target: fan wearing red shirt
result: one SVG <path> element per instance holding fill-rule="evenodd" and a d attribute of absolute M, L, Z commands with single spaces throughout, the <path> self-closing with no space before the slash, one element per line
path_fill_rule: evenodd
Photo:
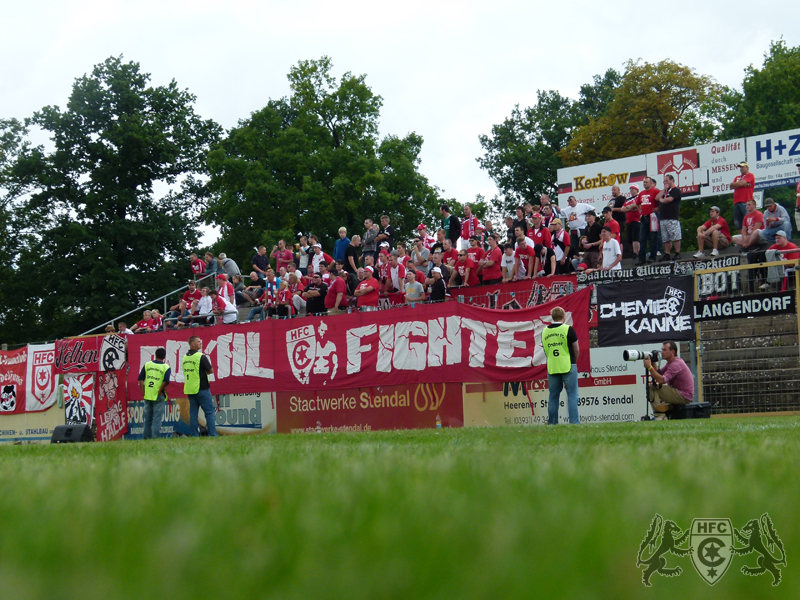
<path fill-rule="evenodd" d="M 746 202 L 753 198 L 755 183 L 755 176 L 750 172 L 748 162 L 742 162 L 737 165 L 740 170 L 740 175 L 736 176 L 730 186 L 733 190 L 734 220 L 735 229 L 740 230 L 746 213 Z"/>
<path fill-rule="evenodd" d="M 158 310 L 151 310 L 151 319 L 148 325 L 150 331 L 160 331 L 163 327 L 163 319 Z"/>
<path fill-rule="evenodd" d="M 470 247 L 466 249 L 468 255 L 475 265 L 476 273 L 482 281 L 482 260 L 486 253 L 479 245 L 479 237 L 473 235 L 469 240 Z"/>
<path fill-rule="evenodd" d="M 528 235 L 532 241 L 532 245 L 540 244 L 548 248 L 553 248 L 552 242 L 551 233 L 547 227 L 543 223 L 543 216 L 537 212 L 532 215 L 533 226 L 529 228 Z"/>
<path fill-rule="evenodd" d="M 623 204 L 622 210 L 625 214 L 626 230 L 626 237 L 632 249 L 634 256 L 638 256 L 639 250 L 640 222 L 641 214 L 636 203 L 640 189 L 634 183 L 630 187 L 630 192 L 631 196 Z"/>
<path fill-rule="evenodd" d="M 470 205 L 464 205 L 464 218 L 461 224 L 461 238 L 467 241 L 467 245 L 471 237 L 477 235 L 481 244 L 484 233 L 484 227 L 477 218 L 477 217 L 472 214 Z"/>
<path fill-rule="evenodd" d="M 406 254 L 406 248 L 404 242 L 398 242 L 396 246 L 397 254 L 397 259 L 398 263 L 404 267 L 407 267 L 407 264 L 410 259 L 410 255 Z"/>
<path fill-rule="evenodd" d="M 151 331 L 150 324 L 152 319 L 152 315 L 150 310 L 145 310 L 143 313 L 143 318 L 138 322 L 131 328 L 134 333 L 145 333 Z"/>
<path fill-rule="evenodd" d="M 515 264 L 513 270 L 513 280 L 526 279 L 530 278 L 533 271 L 535 258 L 536 258 L 534 247 L 529 245 L 525 236 L 521 236 L 517 238 L 518 246 L 514 252 L 515 260 Z"/>
<path fill-rule="evenodd" d="M 379 298 L 379 284 L 377 280 L 373 278 L 371 273 L 363 268 L 359 268 L 358 272 L 359 282 L 353 294 L 357 299 L 357 306 L 362 310 L 368 311 L 377 309 Z"/>
<path fill-rule="evenodd" d="M 703 258 L 704 254 L 704 244 L 709 243 L 713 246 L 712 256 L 719 256 L 719 250 L 724 249 L 730 244 L 730 235 L 727 223 L 720 215 L 720 209 L 716 206 L 712 206 L 709 210 L 710 219 L 697 229 L 697 238 L 699 251 L 693 256 L 696 258 Z"/>
<path fill-rule="evenodd" d="M 503 275 L 501 266 L 502 252 L 498 244 L 498 237 L 494 234 L 490 234 L 488 238 L 489 249 L 479 264 L 483 284 L 497 284 L 502 282 Z"/>
<path fill-rule="evenodd" d="M 218 294 L 226 299 L 227 301 L 235 306 L 235 294 L 233 286 L 227 279 L 227 275 L 217 275 L 217 288 Z"/>
<path fill-rule="evenodd" d="M 390 255 L 388 265 L 387 273 L 385 279 L 385 287 L 386 293 L 398 292 L 402 290 L 405 278 L 406 270 L 404 266 L 398 263 L 398 257 L 394 255 Z"/>
<path fill-rule="evenodd" d="M 604 221 L 604 226 L 608 226 L 621 248 L 622 242 L 620 232 L 620 226 L 618 222 L 613 218 L 613 212 L 611 207 L 605 207 L 602 212 L 602 214 Z"/>
<path fill-rule="evenodd" d="M 327 293 L 325 297 L 325 307 L 328 311 L 328 314 L 337 314 L 347 308 L 347 285 L 348 273 L 345 271 L 341 271 L 338 276 L 333 277 Z"/>
<path fill-rule="evenodd" d="M 202 296 L 200 292 L 196 287 L 195 281 L 191 280 L 187 281 L 188 288 L 177 304 L 170 307 L 169 317 L 171 318 L 187 316 L 196 310 L 196 304 Z"/>
<path fill-rule="evenodd" d="M 452 247 L 452 243 L 447 237 L 443 243 L 442 258 L 442 262 L 447 266 L 452 267 L 458 259 L 458 251 Z"/>
<path fill-rule="evenodd" d="M 642 265 L 646 264 L 647 247 L 649 242 L 650 248 L 650 254 L 649 258 L 652 263 L 656 260 L 657 253 L 658 229 L 652 232 L 651 220 L 658 218 L 653 214 L 657 209 L 659 204 L 655 199 L 660 191 L 656 187 L 655 181 L 649 177 L 645 177 L 643 181 L 644 189 L 637 197 L 636 202 L 641 213 L 639 244 L 640 246 L 637 265 Z"/>
<path fill-rule="evenodd" d="M 734 235 L 731 239 L 732 243 L 740 246 L 744 249 L 759 245 L 760 241 L 759 230 L 764 229 L 764 217 L 762 213 L 756 209 L 755 199 L 747 200 L 746 207 L 746 214 L 743 220 L 740 234 Z"/>
<path fill-rule="evenodd" d="M 479 280 L 476 271 L 476 265 L 469 257 L 466 250 L 462 250 L 457 253 L 458 258 L 452 271 L 449 283 L 450 288 L 458 285 L 466 287 L 479 285 Z"/>
<path fill-rule="evenodd" d="M 196 276 L 199 276 L 205 273 L 206 269 L 206 263 L 198 258 L 197 254 L 193 253 L 190 256 L 190 260 L 192 273 Z"/>
<path fill-rule="evenodd" d="M 768 248 L 768 250 L 776 250 L 781 251 L 783 260 L 794 260 L 800 258 L 800 249 L 794 244 L 788 241 L 785 232 L 780 230 L 775 234 L 776 243 Z M 795 250 L 795 252 L 788 252 L 791 250 Z"/>
<path fill-rule="evenodd" d="M 276 270 L 280 271 L 280 267 L 284 267 L 288 270 L 294 270 L 289 267 L 290 264 L 294 262 L 294 256 L 291 250 L 287 249 L 285 240 L 279 240 L 278 245 L 273 247 L 273 250 L 269 257 L 276 259 Z"/>

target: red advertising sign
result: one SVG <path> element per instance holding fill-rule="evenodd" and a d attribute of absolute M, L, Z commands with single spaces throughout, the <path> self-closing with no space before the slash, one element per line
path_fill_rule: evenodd
<path fill-rule="evenodd" d="M 141 366 L 152 358 L 157 348 L 164 347 L 174 376 L 167 391 L 172 397 L 183 396 L 181 362 L 188 349 L 189 336 L 198 335 L 213 367 L 212 394 L 294 391 L 303 385 L 315 390 L 368 388 L 378 382 L 385 386 L 424 383 L 499 381 L 536 379 L 546 375 L 546 360 L 541 344 L 541 332 L 550 320 L 549 313 L 556 302 L 510 312 L 480 308 L 457 302 L 437 304 L 319 318 L 311 317 L 179 331 L 128 336 L 129 400 L 139 400 L 142 394 L 136 383 Z M 558 299 L 557 304 L 564 308 L 582 346 L 588 348 L 590 287 Z M 589 352 L 580 355 L 578 368 L 584 372 L 590 369 Z"/>
<path fill-rule="evenodd" d="M 279 433 L 299 433 L 361 431 L 395 429 L 426 428 L 436 427 L 437 417 L 442 427 L 463 427 L 462 387 L 460 383 L 416 383 L 396 386 L 380 386 L 341 390 L 330 390 L 316 391 L 306 388 L 299 388 L 294 392 L 277 392 L 277 425 Z"/>
<path fill-rule="evenodd" d="M 125 337 L 120 335 L 106 335 L 102 336 L 90 336 L 73 338 L 56 341 L 55 369 L 57 374 L 108 371 L 118 370 L 125 365 Z"/>
<path fill-rule="evenodd" d="M 687 148 L 682 150 L 663 153 L 657 156 L 657 169 L 660 176 L 671 174 L 674 178 L 675 184 L 681 191 L 684 196 L 690 196 L 699 195 L 701 182 L 700 163 L 697 148 Z M 662 182 L 658 181 L 659 188 Z"/>
<path fill-rule="evenodd" d="M 96 436 L 98 441 L 107 441 L 119 439 L 128 429 L 127 401 L 125 391 L 125 369 L 117 371 L 107 371 L 97 374 L 97 401 L 95 407 L 95 411 L 97 426 L 97 432 Z"/>
<path fill-rule="evenodd" d="M 26 407 L 25 396 L 25 388 L 27 364 L 27 349 L 23 348 L 15 351 L 0 351 L 0 415 L 21 413 L 25 412 Z"/>

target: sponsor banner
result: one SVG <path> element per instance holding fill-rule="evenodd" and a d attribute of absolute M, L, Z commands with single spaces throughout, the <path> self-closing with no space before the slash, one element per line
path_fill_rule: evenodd
<path fill-rule="evenodd" d="M 25 412 L 26 404 L 27 348 L 10 351 L 0 351 L 0 416 Z"/>
<path fill-rule="evenodd" d="M 614 422 L 638 420 L 645 414 L 646 406 L 643 362 L 625 362 L 622 357 L 624 350 L 636 350 L 649 351 L 660 348 L 649 345 L 634 345 L 625 347 L 591 348 L 591 375 L 582 372 L 579 382 L 579 415 L 582 422 Z M 547 379 L 534 381 L 499 384 L 464 384 L 464 426 L 545 425 L 548 419 L 549 390 Z M 562 391 L 560 398 L 559 422 L 568 422 L 568 412 L 566 406 L 566 392 Z"/>
<path fill-rule="evenodd" d="M 50 408 L 36 412 L 26 412 L 4 416 L 0 421 L 0 443 L 50 443 L 53 431 L 56 426 L 64 424 L 64 410 L 57 405 L 52 405 Z"/>
<path fill-rule="evenodd" d="M 57 374 L 84 372 L 114 371 L 122 368 L 125 363 L 125 336 L 115 335 L 77 337 L 63 340 L 57 340 L 55 344 L 55 368 Z"/>
<path fill-rule="evenodd" d="M 790 184 L 795 184 L 798 180 L 798 172 L 796 164 L 800 162 L 800 129 L 778 132 L 746 138 L 747 152 L 747 161 L 750 167 L 750 172 L 754 174 L 756 183 L 755 189 L 765 189 Z"/>
<path fill-rule="evenodd" d="M 484 309 L 457 302 L 421 305 L 399 311 L 379 311 L 329 317 L 263 321 L 256 323 L 214 327 L 197 330 L 155 333 L 129 337 L 129 399 L 142 398 L 136 380 L 142 364 L 151 359 L 157 348 L 164 347 L 174 375 L 167 392 L 174 397 L 183 395 L 182 359 L 188 350 L 188 337 L 197 333 L 212 364 L 211 389 L 213 394 L 254 393 L 272 391 L 296 391 L 300 385 L 314 389 L 351 389 L 371 386 L 378 378 L 384 386 L 417 383 L 462 382 L 467 367 L 474 381 L 528 380 L 546 374 L 546 360 L 541 344 L 541 331 L 550 321 L 549 313 L 554 303 L 508 312 Z M 588 348 L 589 299 L 592 287 L 559 298 L 558 303 L 567 313 L 567 322 L 575 327 L 581 344 Z M 580 357 L 582 370 L 589 370 L 589 356 L 584 352 Z"/>
<path fill-rule="evenodd" d="M 95 395 L 94 386 L 95 374 L 88 374 L 73 374 L 65 376 L 63 390 L 65 414 L 65 424 L 71 425 L 82 424 L 92 425 Z"/>
<path fill-rule="evenodd" d="M 695 336 L 692 318 L 694 302 L 693 277 L 678 277 L 660 280 L 654 280 L 644 286 L 637 282 L 622 282 L 614 286 L 598 286 L 597 291 L 598 313 L 598 341 L 600 347 L 634 344 L 661 343 L 666 339 L 676 341 L 693 340 Z"/>
<path fill-rule="evenodd" d="M 655 263 L 642 266 L 614 271 L 595 271 L 591 273 L 577 273 L 576 280 L 578 285 L 596 284 L 623 281 L 676 277 L 688 275 L 693 275 L 695 271 L 728 267 L 737 267 L 743 264 L 740 254 L 715 259 L 665 263 Z M 699 288 L 705 288 L 712 290 L 706 293 L 720 293 L 721 286 L 731 287 L 731 282 L 722 281 L 727 277 L 722 274 L 702 274 L 698 276 Z M 733 274 L 733 281 L 738 285 L 738 272 L 732 271 L 728 275 Z"/>
<path fill-rule="evenodd" d="M 727 193 L 731 193 L 730 184 L 739 173 L 737 164 L 745 159 L 745 145 L 744 138 L 650 154 L 647 155 L 647 173 L 656 180 L 659 189 L 662 189 L 664 176 L 670 173 L 675 179 L 676 185 L 680 188 L 684 199 L 716 196 Z"/>
<path fill-rule="evenodd" d="M 434 428 L 437 424 L 437 415 L 442 427 L 462 427 L 464 422 L 463 416 L 462 387 L 461 383 L 415 383 L 406 385 L 366 387 L 342 390 L 315 391 L 311 389 L 299 389 L 294 392 L 277 392 L 277 420 L 279 433 L 301 433 L 359 431 L 423 428 Z"/>
<path fill-rule="evenodd" d="M 728 298 L 696 301 L 694 305 L 694 321 L 699 322 L 711 320 L 725 320 L 729 319 L 780 314 L 789 314 L 796 313 L 795 291 L 792 290 L 773 294 L 755 295 L 739 298 Z"/>
<path fill-rule="evenodd" d="M 175 432 L 185 435 L 189 435 L 189 409 L 188 398 L 171 398 L 170 402 L 166 404 L 162 424 L 160 437 L 172 437 Z M 128 428 L 123 437 L 127 440 L 143 440 L 144 414 L 144 400 L 133 401 L 129 399 L 127 403 L 127 414 Z M 205 425 L 204 414 L 200 411 L 201 422 Z M 185 420 L 180 419 L 185 413 Z"/>
<path fill-rule="evenodd" d="M 117 371 L 105 371 L 97 374 L 97 400 L 95 411 L 97 422 L 97 428 L 96 437 L 97 441 L 109 441 L 121 438 L 128 428 L 128 415 L 125 385 L 125 369 Z"/>
<path fill-rule="evenodd" d="M 575 275 L 544 277 L 495 285 L 451 289 L 451 298 L 475 306 L 493 309 L 514 310 L 536 306 L 552 301 L 572 293 L 577 289 Z"/>
<path fill-rule="evenodd" d="M 630 195 L 630 185 L 634 183 L 643 190 L 642 181 L 647 173 L 647 164 L 645 154 L 636 156 L 560 169 L 557 170 L 558 186 L 558 204 L 561 208 L 568 206 L 567 200 L 569 196 L 574 195 L 579 203 L 590 203 L 599 214 L 612 198 L 611 189 L 613 185 L 619 185 L 622 194 L 626 197 Z"/>
<path fill-rule="evenodd" d="M 59 393 L 58 384 L 58 377 L 55 372 L 54 366 L 55 354 L 55 343 L 40 345 L 27 345 L 26 410 L 30 412 L 46 410 L 56 402 Z"/>

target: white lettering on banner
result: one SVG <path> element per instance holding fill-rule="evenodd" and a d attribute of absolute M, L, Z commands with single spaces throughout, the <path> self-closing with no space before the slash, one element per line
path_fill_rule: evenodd
<path fill-rule="evenodd" d="M 246 356 L 245 375 L 270 379 L 274 379 L 274 370 L 269 368 L 259 366 L 260 358 L 260 336 L 255 332 L 248 332 L 246 335 Z"/>
<path fill-rule="evenodd" d="M 346 332 L 347 348 L 347 374 L 359 373 L 361 369 L 361 353 L 368 352 L 372 349 L 372 344 L 361 345 L 361 338 L 377 333 L 377 324 L 350 329 Z"/>
<path fill-rule="evenodd" d="M 418 321 L 402 322 L 397 324 L 396 328 L 394 344 L 395 350 L 393 360 L 393 364 L 396 369 L 403 370 L 421 371 L 426 368 L 427 342 L 412 342 L 410 338 L 412 335 L 427 338 L 428 332 L 428 327 L 427 323 Z"/>
<path fill-rule="evenodd" d="M 514 356 L 514 352 L 516 348 L 526 349 L 525 342 L 515 339 L 513 335 L 517 332 L 533 331 L 534 327 L 533 321 L 523 322 L 516 322 L 498 321 L 497 325 L 498 327 L 497 341 L 498 347 L 496 357 L 496 363 L 498 367 L 525 368 L 532 366 L 533 351 L 520 356 Z"/>
<path fill-rule="evenodd" d="M 488 334 L 495 336 L 497 335 L 497 326 L 470 319 L 464 318 L 462 321 L 462 326 L 470 331 L 469 364 L 470 367 L 481 368 L 485 367 L 486 339 Z"/>
<path fill-rule="evenodd" d="M 653 332 L 668 332 L 672 331 L 679 332 L 691 330 L 691 317 L 687 315 L 676 317 L 648 318 L 628 320 L 625 321 L 625 334 L 637 334 L 644 331 Z"/>
<path fill-rule="evenodd" d="M 683 304 L 679 298 L 673 297 L 668 298 L 656 299 L 649 299 L 644 302 L 640 300 L 628 302 L 623 302 L 618 305 L 612 304 L 604 304 L 600 306 L 600 318 L 605 319 L 615 318 L 618 314 L 627 317 L 636 316 L 642 314 L 660 314 L 664 313 L 674 316 L 680 313 L 680 309 Z"/>
<path fill-rule="evenodd" d="M 428 367 L 457 364 L 461 362 L 461 317 L 454 316 L 434 319 L 428 321 L 428 336 L 429 340 L 428 351 Z M 446 363 L 444 356 L 446 352 Z"/>
<path fill-rule="evenodd" d="M 380 372 L 391 372 L 392 368 L 392 357 L 394 349 L 394 325 L 381 325 L 379 328 L 379 340 L 378 353 L 376 365 L 376 370 Z"/>

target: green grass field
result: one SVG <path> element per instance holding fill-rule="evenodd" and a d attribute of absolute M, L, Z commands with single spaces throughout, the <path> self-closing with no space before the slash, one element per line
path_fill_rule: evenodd
<path fill-rule="evenodd" d="M 800 597 L 800 483 L 797 462 L 800 451 L 800 419 L 787 417 L 579 426 L 408 431 L 331 435 L 237 437 L 0 448 L 0 481 L 3 499 L 0 584 L 1 598 L 382 598 L 611 598 Z M 697 517 L 728 517 L 736 528 L 768 511 L 784 544 L 788 560 L 780 587 L 772 587 L 770 574 L 749 578 L 738 571 L 758 556 L 735 557 L 727 574 L 712 588 L 700 579 L 688 557 L 668 556 L 669 566 L 683 566 L 681 577 L 652 576 L 652 588 L 643 587 L 635 556 L 656 511 L 685 529 Z"/>

